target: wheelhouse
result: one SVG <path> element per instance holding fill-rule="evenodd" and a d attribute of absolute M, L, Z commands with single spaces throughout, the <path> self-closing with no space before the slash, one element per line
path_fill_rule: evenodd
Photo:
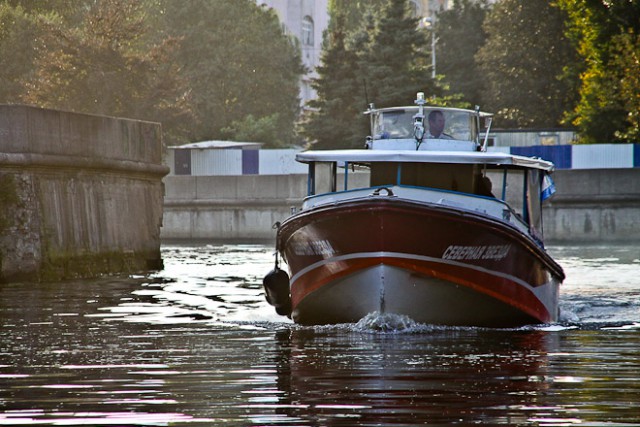
<path fill-rule="evenodd" d="M 548 174 L 554 166 L 546 161 L 502 153 L 462 152 L 439 153 L 425 152 L 404 152 L 361 150 L 307 152 L 298 154 L 298 160 L 309 164 L 308 185 L 308 196 L 303 203 L 303 209 L 309 209 L 327 203 L 359 197 L 365 192 L 380 188 L 390 188 L 400 195 L 397 189 L 413 189 L 409 197 L 424 202 L 432 202 L 459 207 L 465 206 L 477 211 L 482 210 L 506 221 L 517 223 L 537 240 L 542 242 L 542 203 L 548 194 L 547 187 L 551 182 Z M 467 199 L 463 202 L 455 202 L 462 197 Z"/>

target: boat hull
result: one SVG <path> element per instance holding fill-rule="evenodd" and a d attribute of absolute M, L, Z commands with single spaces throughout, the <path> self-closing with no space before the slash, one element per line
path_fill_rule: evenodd
<path fill-rule="evenodd" d="M 315 208 L 295 215 L 281 225 L 278 235 L 278 246 L 291 271 L 292 319 L 300 324 L 320 324 L 355 322 L 371 312 L 393 313 L 406 315 L 419 322 L 445 325 L 507 327 L 556 321 L 558 314 L 558 287 L 564 277 L 561 269 L 532 239 L 508 224 L 473 212 L 430 204 L 386 197 L 372 197 Z"/>

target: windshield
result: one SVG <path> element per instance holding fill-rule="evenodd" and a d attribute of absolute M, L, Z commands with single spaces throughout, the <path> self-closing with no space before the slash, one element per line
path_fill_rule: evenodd
<path fill-rule="evenodd" d="M 440 139 L 450 139 L 468 141 L 476 141 L 477 134 L 475 117 L 473 112 L 432 108 L 424 108 L 424 116 L 425 138 Z M 418 111 L 418 107 L 413 108 L 397 109 L 375 112 L 373 119 L 373 127 L 372 132 L 375 139 L 414 139 L 414 116 Z"/>

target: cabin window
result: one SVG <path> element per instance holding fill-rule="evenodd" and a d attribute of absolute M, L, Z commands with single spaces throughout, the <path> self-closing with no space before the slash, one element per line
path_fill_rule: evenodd
<path fill-rule="evenodd" d="M 404 139 L 413 138 L 413 132 L 414 128 L 413 119 L 413 115 L 417 112 L 412 110 L 399 110 L 388 111 L 383 113 L 379 113 L 374 120 L 374 137 L 377 139 Z"/>
<path fill-rule="evenodd" d="M 392 109 L 375 113 L 372 120 L 372 131 L 374 139 L 410 139 L 414 138 L 414 116 L 418 113 L 418 108 L 406 108 L 404 109 Z M 476 141 L 478 137 L 476 116 L 467 111 L 463 111 L 431 108 L 424 108 L 424 114 L 425 118 L 424 121 L 427 132 L 429 131 L 429 123 L 428 116 L 437 110 L 444 119 L 444 128 L 443 133 L 449 138 L 459 140 Z"/>
<path fill-rule="evenodd" d="M 401 185 L 423 187 L 477 194 L 478 182 L 481 175 L 477 165 L 451 164 L 426 164 L 410 163 L 372 163 L 371 168 L 371 186 L 392 185 Z"/>
<path fill-rule="evenodd" d="M 336 176 L 337 168 L 335 162 L 314 162 L 309 165 L 310 169 L 309 178 L 309 195 L 328 193 L 336 191 Z"/>
<path fill-rule="evenodd" d="M 525 194 L 525 174 L 523 170 L 505 169 L 499 172 L 497 171 L 487 173 L 493 184 L 493 192 L 495 196 L 505 201 L 522 220 L 525 221 L 527 214 Z"/>

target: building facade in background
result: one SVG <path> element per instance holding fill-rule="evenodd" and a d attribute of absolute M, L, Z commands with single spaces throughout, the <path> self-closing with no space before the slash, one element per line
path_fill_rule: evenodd
<path fill-rule="evenodd" d="M 285 32 L 297 38 L 301 51 L 301 58 L 308 71 L 302 78 L 300 85 L 300 97 L 303 107 L 310 100 L 315 98 L 316 94 L 311 85 L 312 79 L 317 76 L 315 69 L 320 63 L 323 34 L 329 23 L 328 0 L 257 0 L 257 4 L 262 6 L 272 8 L 277 14 Z"/>
<path fill-rule="evenodd" d="M 328 4 L 330 0 L 256 0 L 257 4 L 263 7 L 272 8 L 277 14 L 285 32 L 297 38 L 301 51 L 302 61 L 308 71 L 302 78 L 300 85 L 300 99 L 303 106 L 310 100 L 315 98 L 316 94 L 311 86 L 311 82 L 317 75 L 315 69 L 320 63 L 323 38 L 323 33 L 328 26 L 329 22 Z M 448 9 L 453 0 L 409 0 L 415 16 L 417 17 L 434 19 L 437 12 Z"/>

